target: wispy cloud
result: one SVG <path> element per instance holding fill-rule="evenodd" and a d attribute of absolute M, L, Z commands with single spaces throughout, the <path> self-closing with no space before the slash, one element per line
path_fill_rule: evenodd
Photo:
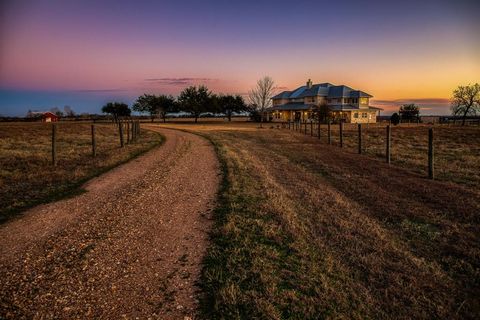
<path fill-rule="evenodd" d="M 215 82 L 219 81 L 219 79 L 207 78 L 200 78 L 191 77 L 187 78 L 148 78 L 143 80 L 146 82 L 153 83 L 162 85 L 177 86 L 194 85 L 200 83 Z"/>
<path fill-rule="evenodd" d="M 126 89 L 80 89 L 78 90 L 73 90 L 73 92 L 90 93 L 100 93 L 117 92 L 124 92 L 128 90 Z"/>

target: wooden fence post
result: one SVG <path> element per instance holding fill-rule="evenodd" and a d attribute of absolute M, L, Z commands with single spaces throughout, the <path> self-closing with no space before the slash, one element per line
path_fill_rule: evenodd
<path fill-rule="evenodd" d="M 343 145 L 343 122 L 340 122 L 339 126 L 339 130 L 340 146 L 342 149 Z"/>
<path fill-rule="evenodd" d="M 138 125 L 138 129 L 137 127 L 138 131 L 138 136 L 142 135 L 141 134 L 141 125 L 140 120 L 137 121 Z"/>
<path fill-rule="evenodd" d="M 92 156 L 95 157 L 96 157 L 96 147 L 95 126 L 93 123 L 91 126 L 91 134 L 92 150 Z"/>
<path fill-rule="evenodd" d="M 136 131 L 135 133 L 136 128 L 136 124 L 135 121 L 132 121 L 132 138 L 134 141 L 135 143 L 137 139 Z"/>
<path fill-rule="evenodd" d="M 358 124 L 358 153 L 361 154 L 362 152 L 362 125 L 360 124 Z"/>
<path fill-rule="evenodd" d="M 120 141 L 120 145 L 123 149 L 124 145 L 123 130 L 123 125 L 122 121 L 119 121 L 119 129 Z"/>
<path fill-rule="evenodd" d="M 307 123 L 305 120 L 304 125 L 305 125 L 304 129 L 304 133 L 306 136 L 307 132 Z"/>
<path fill-rule="evenodd" d="M 318 133 L 318 139 L 320 139 L 321 133 L 321 128 L 320 119 L 318 123 L 318 129 L 317 127 Z"/>
<path fill-rule="evenodd" d="M 386 160 L 387 164 L 390 164 L 391 162 L 391 129 L 390 125 L 387 125 L 386 130 Z"/>
<path fill-rule="evenodd" d="M 429 179 L 434 179 L 434 155 L 433 136 L 433 128 L 429 128 L 428 150 L 428 175 Z"/>
<path fill-rule="evenodd" d="M 52 165 L 55 166 L 57 165 L 57 161 L 56 152 L 57 154 L 56 147 L 56 142 L 57 128 L 56 124 L 53 124 L 52 127 Z"/>
<path fill-rule="evenodd" d="M 127 143 L 128 145 L 131 141 L 130 130 L 130 121 L 127 120 L 126 123 L 127 139 Z"/>
<path fill-rule="evenodd" d="M 310 131 L 312 138 L 313 136 L 313 121 L 311 121 L 310 124 Z"/>
<path fill-rule="evenodd" d="M 332 140 L 331 142 L 331 121 L 329 120 L 327 129 L 328 135 L 328 144 L 331 144 Z"/>
<path fill-rule="evenodd" d="M 288 120 L 288 128 L 290 131 L 290 120 Z"/>
<path fill-rule="evenodd" d="M 136 141 L 138 137 L 137 126 L 137 122 L 134 120 L 132 120 L 132 138 Z"/>

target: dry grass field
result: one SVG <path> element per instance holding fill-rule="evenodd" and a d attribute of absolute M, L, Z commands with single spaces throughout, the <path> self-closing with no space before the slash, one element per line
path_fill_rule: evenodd
<path fill-rule="evenodd" d="M 469 126 L 465 127 L 437 125 L 434 129 L 435 168 L 437 180 L 450 181 L 480 188 L 480 126 Z M 393 165 L 407 168 L 423 175 L 427 171 L 428 151 L 428 125 L 401 125 L 392 127 L 392 147 L 391 156 Z M 383 123 L 376 125 L 363 125 L 363 150 L 366 155 L 381 158 L 385 158 L 386 127 Z M 344 144 L 347 151 L 353 153 L 357 152 L 358 140 L 358 128 L 354 125 L 345 125 Z M 339 131 L 338 125 L 332 127 L 333 145 L 339 145 L 338 137 Z M 327 129 L 321 132 L 326 138 Z"/>
<path fill-rule="evenodd" d="M 480 198 L 478 172 L 479 128 L 448 128 L 436 130 L 437 150 L 442 150 L 439 143 L 445 143 L 452 159 L 446 161 L 442 181 L 432 181 L 425 178 L 425 167 L 422 154 L 425 150 L 423 134 L 427 128 L 393 128 L 394 162 L 389 166 L 376 156 L 379 152 L 369 143 L 378 129 L 369 128 L 366 133 L 367 155 L 356 155 L 353 143 L 346 138 L 346 151 L 316 139 L 283 129 L 257 129 L 255 124 L 198 123 L 198 125 L 166 124 L 172 127 L 196 132 L 210 139 L 216 147 L 223 165 L 225 175 L 215 216 L 216 222 L 212 235 L 213 244 L 205 260 L 202 282 L 206 295 L 203 305 L 207 318 L 315 319 L 326 318 L 476 318 L 480 312 L 480 230 L 479 226 Z M 465 140 L 452 134 L 468 136 Z"/>
<path fill-rule="evenodd" d="M 96 124 L 97 156 L 92 159 L 91 152 L 91 123 L 57 123 L 57 154 L 58 164 L 55 168 L 51 164 L 51 124 L 39 123 L 0 123 L 0 221 L 4 221 L 14 213 L 33 205 L 61 198 L 75 191 L 80 191 L 79 187 L 84 181 L 128 160 L 158 144 L 161 140 L 159 135 L 150 131 L 143 131 L 137 143 L 126 145 L 124 149 L 119 148 L 119 135 L 116 127 L 109 124 Z"/>

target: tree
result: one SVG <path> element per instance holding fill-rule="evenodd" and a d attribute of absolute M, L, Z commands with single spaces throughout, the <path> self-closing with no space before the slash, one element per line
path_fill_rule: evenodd
<path fill-rule="evenodd" d="M 216 101 L 215 105 L 218 111 L 224 114 L 228 119 L 228 121 L 231 121 L 232 114 L 235 113 L 242 112 L 247 110 L 247 106 L 244 101 L 242 97 L 238 95 L 232 96 L 234 95 L 221 95 L 217 96 L 213 96 Z"/>
<path fill-rule="evenodd" d="M 137 98 L 137 99 L 133 106 L 133 110 L 140 112 L 146 112 L 150 114 L 153 123 L 153 121 L 156 116 L 160 116 L 166 123 L 166 113 L 174 111 L 175 104 L 175 100 L 172 96 L 162 95 L 153 95 L 145 94 Z"/>
<path fill-rule="evenodd" d="M 419 116 L 419 106 L 418 106 L 414 104 L 405 104 L 400 107 L 399 112 L 400 116 L 402 120 L 418 120 Z"/>
<path fill-rule="evenodd" d="M 318 105 L 317 105 L 313 108 L 313 112 L 316 116 L 319 122 L 325 121 L 331 118 L 331 113 L 329 107 L 328 107 L 326 102 L 324 100 Z"/>
<path fill-rule="evenodd" d="M 255 122 L 261 122 L 261 116 L 259 111 L 258 110 L 258 106 L 250 104 L 248 104 L 246 110 L 249 114 L 250 120 L 251 120 Z"/>
<path fill-rule="evenodd" d="M 102 107 L 102 112 L 105 113 L 111 114 L 113 117 L 115 122 L 118 122 L 119 118 L 119 117 L 123 117 L 130 116 L 131 112 L 127 104 L 120 102 L 110 102 L 108 103 Z"/>
<path fill-rule="evenodd" d="M 180 94 L 178 98 L 178 102 L 181 110 L 190 113 L 195 119 L 196 124 L 200 115 L 200 114 L 209 111 L 213 111 L 213 96 L 206 86 L 201 86 L 197 87 L 195 86 L 191 86 L 184 89 Z"/>
<path fill-rule="evenodd" d="M 65 105 L 64 108 L 64 112 L 67 117 L 74 117 L 75 115 L 75 113 L 71 107 L 67 105 Z"/>
<path fill-rule="evenodd" d="M 459 86 L 453 93 L 453 97 L 451 109 L 454 116 L 462 115 L 462 127 L 465 123 L 466 117 L 470 115 L 475 116 L 480 110 L 480 85 L 477 83 L 473 85 Z"/>
<path fill-rule="evenodd" d="M 54 107 L 50 109 L 50 112 L 54 114 L 59 117 L 63 117 L 63 113 L 58 107 Z"/>
<path fill-rule="evenodd" d="M 395 125 L 398 125 L 400 122 L 400 117 L 398 113 L 393 113 L 390 119 L 391 123 Z"/>
<path fill-rule="evenodd" d="M 274 93 L 274 82 L 272 78 L 268 76 L 266 76 L 259 80 L 258 80 L 256 85 L 249 93 L 249 101 L 251 105 L 257 106 L 257 111 L 259 111 L 261 115 L 261 120 L 260 125 L 262 128 L 262 123 L 264 120 L 264 116 L 266 109 L 270 107 L 272 103 L 271 98 Z"/>

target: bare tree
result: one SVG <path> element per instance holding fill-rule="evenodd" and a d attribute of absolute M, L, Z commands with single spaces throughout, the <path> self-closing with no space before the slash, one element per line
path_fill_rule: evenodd
<path fill-rule="evenodd" d="M 453 93 L 453 98 L 451 107 L 453 115 L 462 115 L 462 126 L 465 125 L 465 120 L 468 115 L 476 115 L 480 110 L 480 85 L 477 83 L 473 85 L 459 86 Z"/>
<path fill-rule="evenodd" d="M 272 78 L 268 76 L 266 76 L 259 80 L 258 80 L 256 85 L 249 93 L 249 101 L 251 105 L 257 106 L 257 111 L 259 111 L 261 115 L 261 119 L 260 126 L 261 127 L 264 120 L 264 116 L 266 109 L 270 107 L 272 103 L 271 98 L 274 93 L 274 82 Z"/>
<path fill-rule="evenodd" d="M 64 108 L 64 113 L 67 117 L 71 117 L 75 116 L 75 113 L 71 106 L 67 105 L 65 105 Z"/>

